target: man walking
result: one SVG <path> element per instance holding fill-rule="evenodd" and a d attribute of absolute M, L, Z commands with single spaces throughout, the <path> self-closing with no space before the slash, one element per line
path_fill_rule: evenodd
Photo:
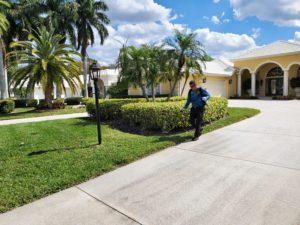
<path fill-rule="evenodd" d="M 204 88 L 200 87 L 198 88 L 195 81 L 190 81 L 189 86 L 190 84 L 190 90 L 188 94 L 188 98 L 186 103 L 182 110 L 182 111 L 186 110 L 189 106 L 191 102 L 192 103 L 192 107 L 190 111 L 190 121 L 191 125 L 195 128 L 194 138 L 191 140 L 196 141 L 197 141 L 201 135 L 203 128 L 204 123 L 203 119 L 205 108 L 205 106 L 207 102 L 210 98 L 210 94 Z"/>

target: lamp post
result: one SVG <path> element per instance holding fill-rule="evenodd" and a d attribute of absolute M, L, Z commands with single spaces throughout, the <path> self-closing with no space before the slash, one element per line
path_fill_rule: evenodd
<path fill-rule="evenodd" d="M 99 94 L 98 81 L 100 78 L 100 70 L 101 70 L 100 66 L 98 66 L 96 62 L 95 62 L 90 65 L 89 70 L 90 79 L 94 81 L 95 96 L 96 106 L 97 127 L 98 135 L 98 143 L 100 146 L 102 141 L 101 136 L 101 130 L 100 117 L 99 100 Z"/>

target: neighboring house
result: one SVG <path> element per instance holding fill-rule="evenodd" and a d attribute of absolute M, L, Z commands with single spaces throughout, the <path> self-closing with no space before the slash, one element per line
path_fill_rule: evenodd
<path fill-rule="evenodd" d="M 209 90 L 210 94 L 214 96 L 218 96 L 229 97 L 234 94 L 232 76 L 234 72 L 234 68 L 232 63 L 226 60 L 222 59 L 216 59 L 205 63 L 205 68 L 203 68 L 203 75 L 199 75 L 195 74 L 193 79 L 193 75 L 188 79 L 187 83 L 183 91 L 183 95 L 186 96 L 189 90 L 189 81 L 194 80 L 200 85 L 205 88 Z M 171 84 L 168 82 L 164 82 L 159 84 L 156 88 L 156 94 L 165 95 L 169 94 L 171 89 Z M 178 84 L 175 90 L 175 95 L 180 95 L 184 86 L 185 79 L 183 75 L 183 77 Z M 132 96 L 135 95 L 142 95 L 140 88 L 129 87 L 128 94 Z M 149 96 L 151 92 L 150 88 L 147 88 Z"/>
<path fill-rule="evenodd" d="M 255 49 L 242 56 L 235 58 L 230 62 L 222 59 L 217 59 L 206 63 L 206 67 L 203 71 L 202 77 L 196 76 L 195 80 L 202 86 L 208 89 L 209 92 L 214 96 L 222 96 L 226 97 L 241 96 L 257 96 L 255 97 L 281 96 L 296 95 L 290 84 L 290 80 L 294 77 L 300 76 L 300 43 L 282 41 L 278 41 L 262 47 Z M 157 94 L 164 94 L 166 95 L 170 93 L 170 84 L 167 82 L 159 84 L 156 89 Z M 130 87 L 128 91 L 128 95 L 141 95 L 141 90 Z M 180 95 L 184 82 L 184 77 L 178 84 L 176 88 L 175 95 Z M 183 95 L 187 95 L 190 86 L 186 85 Z"/>
<path fill-rule="evenodd" d="M 101 70 L 101 78 L 98 82 L 98 85 L 100 89 L 100 95 L 101 99 L 106 97 L 106 92 L 107 90 L 112 84 L 117 83 L 119 74 L 118 70 L 112 69 L 104 69 L 106 70 Z M 68 84 L 65 82 L 66 89 L 66 93 L 61 93 L 61 98 L 79 97 L 82 96 L 82 87 L 78 88 L 75 94 L 72 94 Z M 41 85 L 36 85 L 34 92 L 30 95 L 32 96 L 28 96 L 29 98 L 40 99 L 44 99 L 44 94 Z M 58 97 L 57 96 L 56 88 L 55 87 L 54 94 L 54 98 Z M 91 87 L 94 87 L 94 86 L 93 81 L 89 81 Z M 83 82 L 83 75 L 81 75 L 80 80 L 81 78 L 82 84 Z M 94 88 L 92 88 L 93 90 L 94 92 Z"/>
<path fill-rule="evenodd" d="M 300 76 L 300 43 L 282 41 L 278 41 L 257 49 L 235 59 L 233 59 L 234 65 L 239 71 L 233 78 L 237 83 L 236 93 L 240 96 L 247 94 L 260 97 L 271 96 L 281 96 L 296 95 L 290 85 L 290 81 L 292 77 Z"/>

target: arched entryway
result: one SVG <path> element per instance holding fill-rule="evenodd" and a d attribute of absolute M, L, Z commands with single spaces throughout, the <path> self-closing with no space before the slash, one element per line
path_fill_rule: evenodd
<path fill-rule="evenodd" d="M 294 62 L 290 64 L 288 68 L 289 78 L 289 95 L 294 96 L 296 95 L 294 88 L 291 85 L 291 79 L 298 77 L 300 77 L 300 62 Z"/>
<path fill-rule="evenodd" d="M 267 62 L 260 65 L 256 68 L 255 73 L 259 76 L 257 77 L 258 81 L 256 83 L 259 87 L 257 95 L 260 96 L 283 96 L 284 94 L 284 71 L 283 67 L 279 64 L 275 62 Z"/>
<path fill-rule="evenodd" d="M 281 96 L 283 95 L 284 81 L 284 71 L 278 66 L 269 70 L 266 75 L 265 81 L 266 85 L 265 90 L 265 95 L 268 96 Z"/>

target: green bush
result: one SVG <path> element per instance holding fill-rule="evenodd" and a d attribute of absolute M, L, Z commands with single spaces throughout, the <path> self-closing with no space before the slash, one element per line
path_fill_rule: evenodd
<path fill-rule="evenodd" d="M 64 109 L 65 107 L 64 99 L 57 99 L 53 101 L 52 104 L 52 109 Z"/>
<path fill-rule="evenodd" d="M 144 99 L 111 99 L 107 100 L 100 100 L 100 113 L 101 119 L 106 120 L 110 120 L 120 118 L 121 114 L 121 108 L 123 105 L 131 103 L 143 102 L 147 101 Z M 88 113 L 91 117 L 95 117 L 96 113 L 95 101 L 94 99 L 90 99 L 86 104 L 86 109 Z"/>
<path fill-rule="evenodd" d="M 0 113 L 7 114 L 12 112 L 15 108 L 15 102 L 12 100 L 0 100 Z"/>
<path fill-rule="evenodd" d="M 28 99 L 18 99 L 14 100 L 15 102 L 15 107 L 18 108 L 22 108 L 27 107 L 27 103 Z"/>
<path fill-rule="evenodd" d="M 189 120 L 189 111 L 181 112 L 181 109 L 185 103 L 185 101 L 179 101 L 175 102 L 148 103 L 134 103 L 123 105 L 121 109 L 122 115 L 123 120 L 131 126 L 137 126 L 145 130 L 154 130 L 169 131 L 186 128 L 190 127 Z M 228 100 L 224 98 L 220 97 L 214 97 L 213 96 L 206 107 L 204 118 L 205 123 L 210 123 L 226 116 L 228 112 Z"/>
<path fill-rule="evenodd" d="M 39 102 L 35 99 L 31 99 L 27 101 L 27 107 L 37 107 L 38 103 Z"/>
<path fill-rule="evenodd" d="M 82 97 L 70 97 L 72 98 L 67 98 L 65 99 L 65 103 L 68 105 L 80 105 L 82 100 Z"/>

